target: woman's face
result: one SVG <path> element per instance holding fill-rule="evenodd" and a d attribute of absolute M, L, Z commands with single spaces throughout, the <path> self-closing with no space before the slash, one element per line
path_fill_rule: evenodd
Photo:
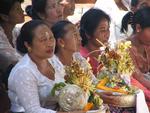
<path fill-rule="evenodd" d="M 75 1 L 73 0 L 63 0 L 62 3 L 62 4 L 64 7 L 63 14 L 67 16 L 72 15 L 74 14 L 75 6 Z"/>
<path fill-rule="evenodd" d="M 66 51 L 74 52 L 79 51 L 81 44 L 81 38 L 79 34 L 79 32 L 76 28 L 75 25 L 71 24 L 67 24 L 69 25 L 65 26 L 64 31 L 65 29 L 66 33 L 62 39 L 64 43 L 64 49 L 68 50 Z"/>
<path fill-rule="evenodd" d="M 59 21 L 63 19 L 63 9 L 61 5 L 57 4 L 56 0 L 47 0 L 47 4 L 45 9 L 46 13 L 45 11 L 46 15 L 45 13 L 45 19 L 48 23 L 52 25 Z"/>
<path fill-rule="evenodd" d="M 13 24 L 17 24 L 25 22 L 24 21 L 24 16 L 23 11 L 21 7 L 21 3 L 19 2 L 15 2 L 10 11 L 8 17 L 9 22 Z"/>
<path fill-rule="evenodd" d="M 141 42 L 147 45 L 150 45 L 150 27 L 144 29 L 140 32 L 139 33 L 140 36 L 139 37 Z"/>
<path fill-rule="evenodd" d="M 90 38 L 91 42 L 95 45 L 99 47 L 99 46 L 103 46 L 96 40 L 102 41 L 101 42 L 104 44 L 108 43 L 109 35 L 110 37 L 110 33 L 109 26 L 110 28 L 108 20 L 104 19 L 99 23 L 99 24 L 94 33 L 92 38 Z"/>
<path fill-rule="evenodd" d="M 49 58 L 53 56 L 54 52 L 55 44 L 55 40 L 53 35 L 49 28 L 45 25 L 41 25 L 39 26 L 33 31 L 34 33 L 33 32 L 34 36 L 33 41 L 31 47 L 30 45 L 31 50 L 30 54 L 35 54 L 33 55 L 41 59 Z"/>
<path fill-rule="evenodd" d="M 150 1 L 148 0 L 139 0 L 139 2 L 137 6 L 137 9 L 144 8 L 142 7 L 150 6 Z"/>

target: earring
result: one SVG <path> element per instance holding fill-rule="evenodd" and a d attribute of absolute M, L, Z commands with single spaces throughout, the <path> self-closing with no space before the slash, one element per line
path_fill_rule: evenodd
<path fill-rule="evenodd" d="M 64 48 L 64 45 L 61 45 L 62 48 Z"/>
<path fill-rule="evenodd" d="M 29 46 L 27 49 L 29 53 L 32 51 L 32 50 Z"/>

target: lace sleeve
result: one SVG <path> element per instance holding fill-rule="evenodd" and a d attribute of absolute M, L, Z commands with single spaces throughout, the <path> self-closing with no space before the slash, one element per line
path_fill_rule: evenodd
<path fill-rule="evenodd" d="M 24 107 L 25 111 L 25 112 L 30 113 L 55 113 L 57 112 L 49 109 L 42 108 L 39 101 L 38 85 L 38 81 L 37 79 L 34 75 L 34 73 L 32 73 L 29 69 L 21 68 L 20 69 L 16 71 L 13 75 L 13 79 L 11 79 L 13 84 L 8 84 L 10 85 L 14 85 L 16 92 L 16 93 L 21 104 Z"/>

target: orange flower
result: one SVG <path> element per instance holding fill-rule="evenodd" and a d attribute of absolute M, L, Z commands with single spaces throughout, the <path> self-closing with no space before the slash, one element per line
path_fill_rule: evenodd
<path fill-rule="evenodd" d="M 86 111 L 91 110 L 93 107 L 93 103 L 87 103 L 83 110 Z"/>

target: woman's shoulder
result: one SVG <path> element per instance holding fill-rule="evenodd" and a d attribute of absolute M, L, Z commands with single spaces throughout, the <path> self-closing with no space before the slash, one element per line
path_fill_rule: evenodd
<path fill-rule="evenodd" d="M 35 65 L 31 60 L 28 55 L 29 54 L 25 54 L 20 60 L 14 67 L 11 72 L 10 75 L 17 72 L 24 73 L 25 72 L 34 70 L 35 66 Z"/>
<path fill-rule="evenodd" d="M 26 54 L 13 68 L 10 73 L 9 80 L 8 78 L 9 83 L 13 83 L 15 79 L 16 80 L 19 80 L 17 81 L 21 80 L 22 81 L 27 80 L 27 78 L 30 78 L 30 80 L 36 80 L 38 77 L 38 75 L 36 71 L 37 71 L 35 66 L 34 65 L 30 60 L 29 56 Z"/>

